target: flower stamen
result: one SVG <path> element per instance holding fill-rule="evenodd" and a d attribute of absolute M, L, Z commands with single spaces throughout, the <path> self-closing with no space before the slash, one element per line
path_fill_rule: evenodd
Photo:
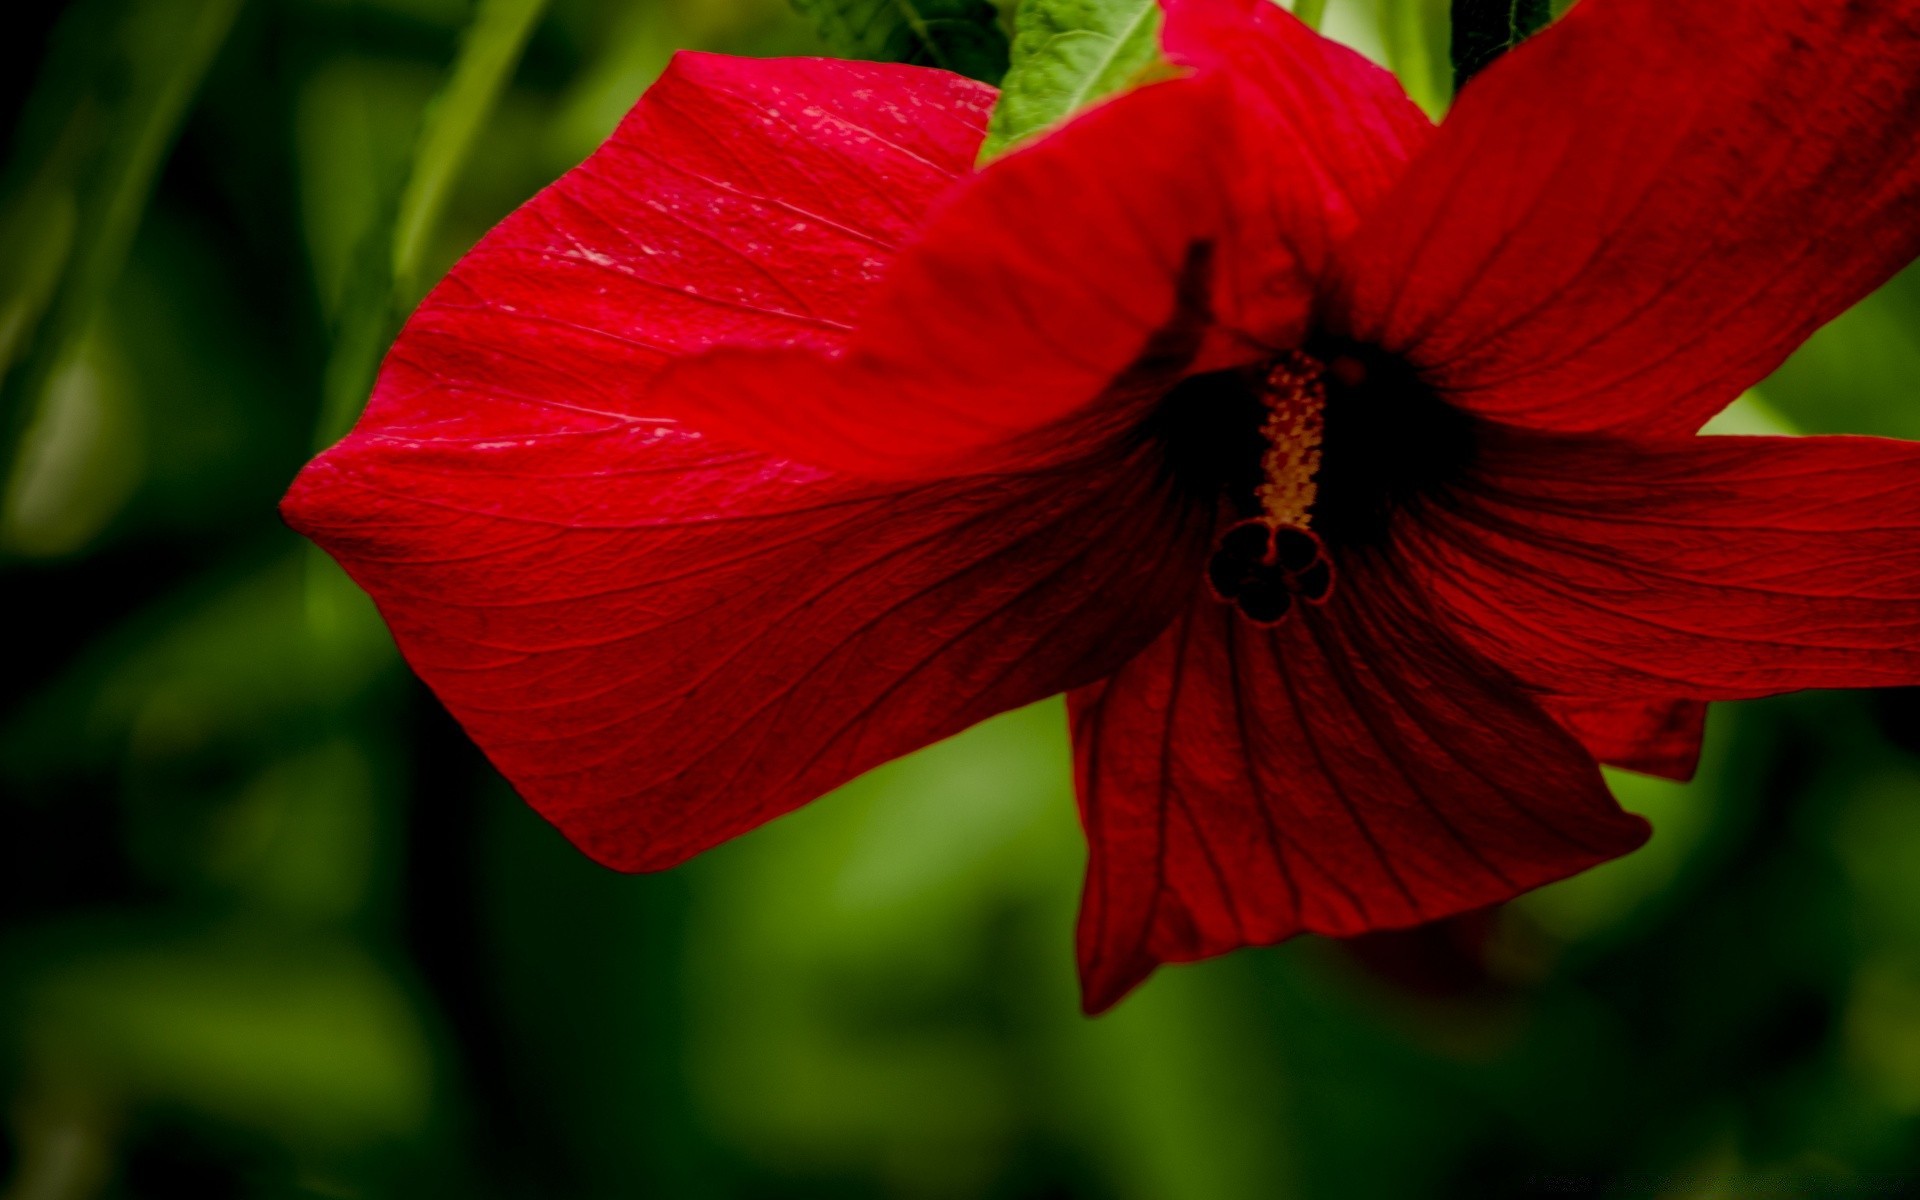
<path fill-rule="evenodd" d="M 1318 605 L 1330 596 L 1335 576 L 1323 539 L 1309 527 L 1317 496 L 1326 398 L 1322 364 L 1302 352 L 1290 351 L 1270 366 L 1261 385 L 1260 400 L 1263 407 L 1261 477 L 1254 491 L 1260 515 L 1238 521 L 1221 533 L 1208 567 L 1208 583 L 1214 595 L 1260 626 L 1275 626 L 1291 612 L 1295 599 Z"/>
<path fill-rule="evenodd" d="M 1310 513 L 1317 496 L 1326 396 L 1321 363 L 1298 350 L 1285 353 L 1268 371 L 1260 397 L 1267 413 L 1260 432 L 1268 447 L 1262 457 L 1262 481 L 1255 491 L 1266 521 L 1275 529 L 1285 527 L 1310 528 Z"/>

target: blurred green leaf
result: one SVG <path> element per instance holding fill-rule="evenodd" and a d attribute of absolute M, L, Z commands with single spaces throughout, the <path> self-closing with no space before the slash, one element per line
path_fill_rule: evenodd
<path fill-rule="evenodd" d="M 427 111 L 412 169 L 401 197 L 393 232 L 393 277 L 404 295 L 415 293 L 425 242 L 444 209 L 447 196 L 476 139 L 504 89 L 547 0 L 483 0 L 467 32 L 449 82 Z"/>
<path fill-rule="evenodd" d="M 1087 105 L 1118 90 L 1158 59 L 1161 14 L 1157 0 L 1023 0 L 1017 11 L 1011 62 L 980 153 L 983 161 L 1060 122 Z"/>
<path fill-rule="evenodd" d="M 4 502 L 0 502 L 0 550 L 27 557 L 54 557 L 78 550 L 106 525 L 133 493 L 142 467 L 139 421 L 126 373 L 104 329 L 96 322 L 48 381 L 36 416 L 23 437 L 14 471 L 5 480 Z"/>
<path fill-rule="evenodd" d="M 1318 30 L 1323 22 L 1328 0 L 1294 0 L 1291 11 L 1295 17 L 1310 28 Z"/>
<path fill-rule="evenodd" d="M 228 891 L 252 909 L 294 926 L 344 922 L 364 909 L 371 894 L 379 833 L 377 766 L 355 740 L 344 736 L 273 763 L 246 784 L 232 802 L 218 808 L 200 840 L 198 859 L 190 864 L 205 880 Z"/>
<path fill-rule="evenodd" d="M 1023 1125 L 1063 1144 L 1053 1153 L 1100 1163 L 1100 1184 L 1071 1192 L 1128 1198 L 1288 1196 L 1291 1148 L 1275 1129 L 1280 1079 L 1269 1063 L 1246 1061 L 1265 1036 L 1263 1016 L 1245 1003 L 1242 960 L 1165 973 L 1097 1023 L 1079 1018 L 1070 946 L 1084 847 L 1076 822 L 1064 708 L 1058 698 L 1001 716 L 858 779 L 826 799 L 718 851 L 695 869 L 691 1066 L 708 1119 L 731 1141 L 777 1163 L 827 1174 L 877 1162 L 885 1194 L 985 1196 L 1018 1170 L 1016 1134 Z M 781 1080 L 781 1087 L 742 1086 L 752 1080 Z"/>
<path fill-rule="evenodd" d="M 1722 796 L 1720 759 L 1726 751 L 1718 729 L 1725 721 L 1716 721 L 1710 752 L 1697 778 L 1687 784 L 1611 769 L 1606 772 L 1611 791 L 1623 808 L 1647 817 L 1654 827 L 1653 837 L 1639 850 L 1523 896 L 1514 904 L 1560 940 L 1573 941 L 1604 934 L 1620 925 L 1646 906 L 1672 895 L 1674 883 L 1688 870 L 1709 839 Z"/>
<path fill-rule="evenodd" d="M 327 314 L 338 321 L 360 246 L 369 240 L 368 230 L 393 221 L 393 181 L 405 178 L 413 147 L 420 137 L 421 114 L 429 107 L 442 76 L 431 67 L 418 62 L 357 56 L 333 58 L 312 72 L 300 85 L 295 110 L 295 147 L 299 169 L 301 218 L 315 280 Z"/>
<path fill-rule="evenodd" d="M 50 381 L 69 365 L 74 347 L 120 270 L 147 204 L 155 176 L 184 119 L 188 105 L 232 25 L 241 0 L 136 0 L 115 11 L 107 60 L 97 65 L 88 100 L 71 109 L 70 126 L 55 138 L 68 147 L 86 138 L 86 127 L 106 107 L 114 116 L 97 154 L 45 153 L 36 184 L 28 188 L 25 201 L 7 211 L 0 241 L 21 273 L 5 275 L 7 293 L 0 302 L 0 414 L 0 471 L 14 472 L 19 441 L 45 399 Z M 96 19 L 98 8 L 79 4 L 67 16 L 74 23 Z M 73 80 L 55 77 L 42 80 L 42 88 L 69 89 Z M 31 248 L 44 229 L 56 236 L 40 253 Z M 57 261 L 65 264 L 57 287 L 47 286 Z M 31 348 L 12 370 L 8 368 L 31 335 Z"/>
<path fill-rule="evenodd" d="M 1098 1150 L 1111 1169 L 1117 1194 L 1132 1200 L 1177 1196 L 1194 1200 L 1283 1199 L 1304 1194 L 1295 1180 L 1299 1147 L 1292 1144 L 1287 1111 L 1300 1099 L 1272 1056 L 1272 1014 L 1260 1010 L 1246 985 L 1247 962 L 1211 962 L 1199 970 L 1162 973 L 1102 1020 L 1076 1028 L 1076 1075 L 1091 1088 L 1073 1098 L 1097 1115 L 1086 1124 L 1105 1134 Z"/>
<path fill-rule="evenodd" d="M 1843 1027 L 1844 1041 L 1852 1067 L 1880 1101 L 1905 1116 L 1920 1115 L 1920 966 L 1891 957 L 1865 964 L 1853 983 Z"/>
<path fill-rule="evenodd" d="M 1915 403 L 1915 381 L 1920 379 L 1920 265 L 1915 265 L 1820 329 L 1755 390 L 1801 428 L 1813 433 L 1850 433 L 1920 439 L 1920 404 Z"/>
<path fill-rule="evenodd" d="M 58 286 L 72 248 L 77 216 L 74 191 L 51 178 L 56 172 L 49 170 L 20 194 L 0 219 L 0 280 L 7 281 L 0 285 L 0 383 L 26 349 L 38 322 Z"/>
<path fill-rule="evenodd" d="M 1019 1061 L 995 1034 L 987 1006 L 1006 1001 L 1076 1022 L 1068 944 L 1079 854 L 1063 706 L 1056 700 L 1007 714 L 863 777 L 816 804 L 717 852 L 699 865 L 689 974 L 696 987 L 691 1067 L 710 1121 L 732 1142 L 821 1169 L 846 1171 L 877 1157 L 887 1162 L 886 1189 L 893 1194 L 981 1195 L 1005 1164 L 1011 1121 L 1026 1103 Z M 779 1088 L 741 1088 L 738 1081 L 758 1076 L 784 1080 Z"/>
<path fill-rule="evenodd" d="M 35 977 L 22 1000 L 35 1068 L 57 1076 L 79 1074 L 142 1099 L 190 1105 L 213 1116 L 303 1145 L 327 1148 L 414 1135 L 426 1118 L 431 1089 L 431 1054 L 408 998 L 361 949 L 338 939 L 300 939 L 254 930 L 217 930 L 206 933 L 135 937 L 128 945 L 88 948 Z"/>
<path fill-rule="evenodd" d="M 1432 118 L 1437 120 L 1444 114 L 1453 94 L 1449 63 L 1449 0 L 1378 0 L 1378 22 L 1388 64 L 1410 97 Z"/>
<path fill-rule="evenodd" d="M 1913 865 L 1920 862 L 1920 806 L 1913 802 L 1920 790 L 1920 776 L 1910 769 L 1882 767 L 1857 783 L 1833 830 L 1836 854 L 1851 883 L 1860 912 L 1859 923 L 1881 941 L 1908 948 L 1916 966 L 1920 966 L 1920 878 Z"/>
<path fill-rule="evenodd" d="M 609 135 L 647 87 L 662 72 L 677 48 L 673 10 L 661 4 L 618 5 L 610 15 L 614 25 L 600 36 L 594 58 L 572 79 L 550 126 L 550 160 L 553 171 L 563 170 L 584 159 Z M 782 13 L 799 25 L 800 17 L 789 9 Z"/>
<path fill-rule="evenodd" d="M 813 20 L 830 49 L 840 57 L 911 63 L 939 67 L 991 83 L 998 83 L 1008 67 L 1008 47 L 996 7 L 984 0 L 793 0 L 796 8 Z"/>
<path fill-rule="evenodd" d="M 68 669 L 13 716 L 0 735 L 0 768 L 22 777 L 67 770 L 125 751 L 164 753 L 168 747 L 218 737 L 259 749 L 312 736 L 328 710 L 344 706 L 365 693 L 392 662 L 391 642 L 369 600 L 342 580 L 325 623 L 311 619 L 312 577 L 301 569 L 306 557 L 292 553 L 236 581 L 200 578 L 95 641 Z"/>
<path fill-rule="evenodd" d="M 1802 431 L 1789 419 L 1756 391 L 1748 389 L 1701 427 L 1701 433 L 1713 435 L 1788 436 L 1797 434 Z"/>

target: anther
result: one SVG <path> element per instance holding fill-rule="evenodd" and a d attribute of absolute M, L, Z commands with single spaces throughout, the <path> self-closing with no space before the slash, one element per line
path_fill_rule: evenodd
<path fill-rule="evenodd" d="M 1289 351 L 1271 366 L 1263 383 L 1260 399 L 1267 413 L 1260 432 L 1267 446 L 1262 458 L 1262 480 L 1255 492 L 1268 524 L 1276 528 L 1287 526 L 1306 527 L 1316 498 L 1324 425 L 1325 393 L 1320 362 L 1299 351 Z"/>

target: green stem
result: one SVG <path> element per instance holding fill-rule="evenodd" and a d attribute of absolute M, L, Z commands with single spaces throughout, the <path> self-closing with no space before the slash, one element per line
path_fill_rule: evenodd
<path fill-rule="evenodd" d="M 1318 30 L 1324 17 L 1327 0 L 1294 0 L 1292 11 L 1294 16 L 1311 29 Z"/>

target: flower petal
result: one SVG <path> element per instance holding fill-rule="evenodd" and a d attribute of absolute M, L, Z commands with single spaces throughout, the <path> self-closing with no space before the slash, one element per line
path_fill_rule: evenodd
<path fill-rule="evenodd" d="M 1264 632 L 1206 596 L 1114 677 L 1070 696 L 1083 813 L 1092 852 L 1079 932 L 1082 982 L 1089 1012 L 1110 1006 L 1161 962 L 1188 961 L 1309 931 L 1340 936 L 1413 924 L 1494 903 L 1632 849 L 1646 838 L 1645 822 L 1616 808 L 1591 758 L 1509 678 L 1452 641 L 1419 613 L 1378 560 L 1363 554 L 1342 559 L 1340 587 L 1322 610 L 1302 605 L 1278 628 Z"/>
<path fill-rule="evenodd" d="M 683 52 L 595 154 L 508 217 L 461 261 L 409 322 L 398 353 L 415 358 L 455 357 L 479 389 L 463 396 L 430 388 L 415 395 L 382 381 L 368 412 L 370 426 L 455 432 L 471 418 L 486 435 L 607 425 L 606 414 L 660 418 L 643 400 L 648 381 L 667 360 L 723 342 L 836 348 L 871 297 L 880 271 L 923 221 L 929 202 L 971 168 L 993 89 L 941 72 L 910 67 L 803 59 L 752 60 Z"/>
<path fill-rule="evenodd" d="M 1684 782 L 1692 778 L 1699 764 L 1707 706 L 1704 702 L 1689 700 L 1586 702 L 1544 697 L 1543 704 L 1601 763 Z"/>
<path fill-rule="evenodd" d="M 1485 416 L 1546 429 L 1688 433 L 1783 360 L 1805 337 L 1915 257 L 1920 242 L 1920 10 L 1910 4 L 1758 0 L 1706 7 L 1661 0 L 1585 0 L 1559 23 L 1497 62 L 1465 89 L 1433 146 L 1349 246 L 1333 324 L 1405 356 L 1454 402 Z"/>
<path fill-rule="evenodd" d="M 744 450 L 647 409 L 644 396 L 661 363 L 723 341 L 838 346 L 896 244 L 913 233 L 930 199 L 969 166 L 992 91 L 939 72 L 868 64 L 680 56 L 601 151 L 503 222 L 436 288 L 400 335 L 357 430 L 302 473 L 282 507 L 290 523 L 319 542 L 377 599 L 409 661 L 520 791 L 593 856 L 627 870 L 663 867 L 806 801 L 856 773 L 995 712 L 1095 678 L 1154 635 L 1189 589 L 1208 523 L 1164 501 L 1153 465 L 1116 456 L 1075 475 L 1006 477 L 911 488 L 860 483 Z"/>
<path fill-rule="evenodd" d="M 1645 443 L 1488 429 L 1471 476 L 1438 504 L 1410 511 L 1393 533 L 1395 544 L 1462 638 L 1542 691 L 1591 701 L 1754 696 L 1807 688 L 1899 685 L 1920 682 L 1920 444 L 1850 437 L 1704 437 Z"/>
<path fill-rule="evenodd" d="M 1000 712 L 1099 678 L 1152 638 L 1187 594 L 1204 550 L 1208 523 L 1168 502 L 1150 464 L 1120 461 L 1103 472 L 909 487 L 862 484 L 725 446 L 668 422 L 631 421 L 611 428 L 482 441 L 357 434 L 306 469 L 285 504 L 290 521 L 335 556 L 378 603 L 408 661 L 522 795 L 598 861 L 626 870 L 661 869 L 808 801 L 865 770 Z"/>
<path fill-rule="evenodd" d="M 1266 216 L 1315 275 L 1322 273 L 1336 249 L 1404 176 L 1409 161 L 1432 141 L 1435 128 L 1391 73 L 1344 46 L 1320 36 L 1270 0 L 1162 0 L 1166 15 L 1163 43 L 1171 61 L 1201 71 L 1224 71 L 1236 84 L 1235 111 L 1242 129 L 1236 149 L 1244 168 L 1229 179 L 1243 193 L 1236 206 L 1245 220 Z"/>

